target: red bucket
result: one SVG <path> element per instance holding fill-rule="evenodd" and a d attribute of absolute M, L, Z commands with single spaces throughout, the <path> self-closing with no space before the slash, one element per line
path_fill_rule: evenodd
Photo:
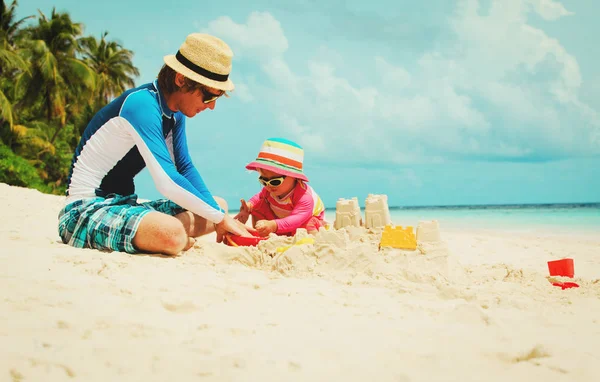
<path fill-rule="evenodd" d="M 574 275 L 574 264 L 573 259 L 569 258 L 564 258 L 566 259 L 562 259 L 548 262 L 548 266 L 549 272 L 551 276 L 563 276 L 572 278 Z"/>
<path fill-rule="evenodd" d="M 552 285 L 559 287 L 563 290 L 571 288 L 577 288 L 580 286 L 576 283 L 570 282 L 553 282 Z"/>
<path fill-rule="evenodd" d="M 232 246 L 256 246 L 261 240 L 265 240 L 269 238 L 267 237 L 246 237 L 230 235 L 226 235 L 225 242 L 227 245 Z"/>

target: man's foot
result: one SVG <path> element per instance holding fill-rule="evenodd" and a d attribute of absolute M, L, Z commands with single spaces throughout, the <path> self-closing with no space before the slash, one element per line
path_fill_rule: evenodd
<path fill-rule="evenodd" d="M 192 237 L 188 237 L 188 242 L 186 246 L 183 250 L 184 252 L 188 250 L 193 247 L 196 241 L 196 239 Z"/>

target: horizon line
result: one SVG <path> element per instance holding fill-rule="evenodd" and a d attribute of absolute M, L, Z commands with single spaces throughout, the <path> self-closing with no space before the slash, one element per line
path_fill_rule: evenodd
<path fill-rule="evenodd" d="M 564 206 L 593 206 L 598 205 L 600 208 L 600 201 L 593 202 L 559 202 L 537 203 L 506 203 L 484 204 L 458 204 L 436 205 L 406 205 L 388 206 L 389 209 L 401 209 L 406 208 L 410 209 L 423 208 L 444 208 L 477 207 L 518 207 L 529 206 L 533 207 Z M 326 207 L 326 210 L 335 210 L 337 207 Z M 358 205 L 362 208 L 366 207 L 363 205 Z"/>

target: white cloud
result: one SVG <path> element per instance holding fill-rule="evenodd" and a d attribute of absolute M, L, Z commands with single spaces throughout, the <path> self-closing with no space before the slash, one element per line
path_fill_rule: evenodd
<path fill-rule="evenodd" d="M 420 95 L 416 95 L 412 97 L 393 97 L 395 96 L 382 97 L 378 102 L 378 107 L 381 113 L 380 115 L 386 122 L 401 125 L 406 130 L 418 131 L 423 126 L 427 126 L 436 122 L 438 118 L 435 113 L 437 108 L 432 99 L 428 97 Z"/>
<path fill-rule="evenodd" d="M 252 13 L 245 24 L 238 24 L 225 17 L 210 24 L 213 30 L 229 34 L 228 39 L 238 44 L 243 53 L 256 59 L 266 78 L 260 99 L 269 105 L 280 124 L 290 136 L 318 155 L 333 161 L 351 160 L 393 164 L 461 157 L 529 158 L 600 153 L 598 112 L 579 99 L 582 78 L 577 61 L 557 39 L 528 24 L 528 15 L 534 11 L 546 20 L 552 21 L 571 14 L 559 2 L 548 0 L 493 0 L 488 12 L 481 14 L 478 0 L 462 0 L 449 19 L 449 28 L 443 45 L 410 60 L 397 61 L 372 51 L 345 51 L 348 60 L 326 60 L 337 55 L 331 46 L 315 45 L 315 51 L 328 51 L 332 53 L 317 59 L 286 61 L 287 40 L 279 22 L 269 13 Z M 341 74 L 347 66 L 355 71 L 352 54 L 371 55 L 365 77 L 368 83 Z"/>
<path fill-rule="evenodd" d="M 251 92 L 250 89 L 247 84 L 237 81 L 235 83 L 235 96 L 239 98 L 242 102 L 247 103 L 252 102 L 255 98 Z"/>
<path fill-rule="evenodd" d="M 298 138 L 297 141 L 305 150 L 310 150 L 311 152 L 324 153 L 327 148 L 322 136 L 311 133 L 311 129 L 305 126 L 300 125 L 297 119 L 286 114 L 283 113 L 279 115 L 279 119 L 283 126 L 291 132 Z"/>
<path fill-rule="evenodd" d="M 475 1 L 466 1 L 462 11 L 458 13 L 452 24 L 458 38 L 459 47 L 467 53 L 461 58 L 460 66 L 468 70 L 466 86 L 474 93 L 478 94 L 498 110 L 504 110 L 511 124 L 518 125 L 518 129 L 500 125 L 494 129 L 506 137 L 508 131 L 519 139 L 511 139 L 515 153 L 531 153 L 528 146 L 545 145 L 556 150 L 569 151 L 576 155 L 583 153 L 600 152 L 600 147 L 589 140 L 580 139 L 591 132 L 590 125 L 598 124 L 597 113 L 578 99 L 582 81 L 578 62 L 556 39 L 548 36 L 544 31 L 527 24 L 527 2 L 519 1 L 506 2 L 494 1 L 488 15 L 480 16 Z M 544 18 L 553 20 L 570 14 L 559 3 L 548 1 L 529 1 Z M 465 76 L 455 83 L 457 87 L 464 87 Z M 582 131 L 583 126 L 588 130 Z"/>
<path fill-rule="evenodd" d="M 284 34 L 280 23 L 269 12 L 252 12 L 248 17 L 245 24 L 237 24 L 230 18 L 225 16 L 217 19 L 209 23 L 207 32 L 212 33 L 228 42 L 232 47 L 234 54 L 242 56 L 246 54 L 260 60 L 268 59 L 282 55 L 288 48 L 288 41 Z"/>
<path fill-rule="evenodd" d="M 375 66 L 377 71 L 380 75 L 381 81 L 384 83 L 381 85 L 388 87 L 394 87 L 397 91 L 407 87 L 411 84 L 411 76 L 409 72 L 402 67 L 392 65 L 386 61 L 383 57 L 379 56 L 375 56 Z"/>
<path fill-rule="evenodd" d="M 550 0 L 529 0 L 529 2 L 535 9 L 538 14 L 547 20 L 555 20 L 562 17 L 566 16 L 573 15 L 573 13 L 566 10 L 562 4 L 558 2 Z"/>
<path fill-rule="evenodd" d="M 280 58 L 275 58 L 269 60 L 262 64 L 262 68 L 265 73 L 271 80 L 276 87 L 286 87 L 291 94 L 295 96 L 301 95 L 297 92 L 298 84 L 298 80 L 296 76 L 292 71 L 284 60 Z"/>

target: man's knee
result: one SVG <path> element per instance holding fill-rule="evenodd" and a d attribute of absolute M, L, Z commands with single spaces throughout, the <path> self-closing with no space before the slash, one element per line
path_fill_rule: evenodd
<path fill-rule="evenodd" d="M 180 220 L 165 214 L 152 212 L 144 216 L 141 221 L 133 241 L 133 243 L 138 250 L 171 255 L 175 255 L 182 251 L 188 244 L 188 236 Z"/>
<path fill-rule="evenodd" d="M 183 226 L 179 220 L 169 216 L 168 223 L 163 225 L 157 233 L 157 239 L 159 243 L 165 250 L 166 254 L 176 254 L 182 251 L 184 247 L 188 244 L 188 236 Z"/>

